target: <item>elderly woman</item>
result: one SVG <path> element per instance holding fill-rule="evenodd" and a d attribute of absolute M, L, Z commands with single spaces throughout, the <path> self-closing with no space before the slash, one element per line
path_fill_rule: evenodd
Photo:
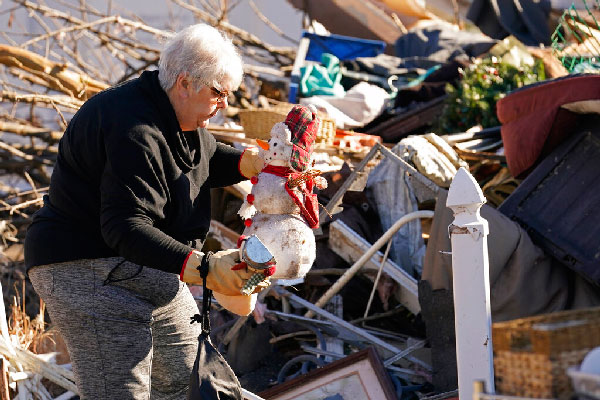
<path fill-rule="evenodd" d="M 167 44 L 160 58 L 158 71 L 146 71 L 138 78 L 108 89 L 87 101 L 71 120 L 61 141 L 48 195 L 28 230 L 25 245 L 28 273 L 36 291 L 46 303 L 53 323 L 63 335 L 70 354 L 77 385 L 83 399 L 184 399 L 197 350 L 198 324 L 190 324 L 190 317 L 198 312 L 197 305 L 184 282 L 201 283 L 197 268 L 203 255 L 198 251 L 210 227 L 210 188 L 230 185 L 257 174 L 262 165 L 253 152 L 242 152 L 217 142 L 205 129 L 210 118 L 228 105 L 228 94 L 239 87 L 243 73 L 241 59 L 232 43 L 214 28 L 200 23 L 182 30 Z M 251 272 L 230 268 L 236 264 L 237 249 L 216 252 L 210 260 L 207 287 L 225 295 L 236 295 Z"/>

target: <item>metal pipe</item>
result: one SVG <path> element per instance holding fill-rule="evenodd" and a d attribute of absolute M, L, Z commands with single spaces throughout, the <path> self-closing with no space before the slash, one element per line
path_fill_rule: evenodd
<path fill-rule="evenodd" d="M 420 211 L 414 211 L 403 216 L 397 221 L 370 247 L 368 251 L 363 254 L 326 292 L 315 304 L 316 307 L 322 308 L 333 296 L 339 292 L 342 288 L 359 270 L 402 226 L 411 221 L 420 218 L 432 218 L 434 214 L 434 211 L 425 210 Z M 305 315 L 305 317 L 311 318 L 315 315 L 315 311 L 309 310 Z"/>

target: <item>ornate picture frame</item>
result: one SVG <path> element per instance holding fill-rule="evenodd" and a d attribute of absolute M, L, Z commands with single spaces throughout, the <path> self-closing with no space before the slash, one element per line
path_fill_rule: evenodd
<path fill-rule="evenodd" d="M 355 399 L 376 400 L 392 400 L 396 399 L 394 387 L 377 353 L 374 348 L 370 347 L 328 364 L 318 369 L 310 371 L 303 375 L 259 393 L 262 398 L 269 400 L 351 400 Z"/>

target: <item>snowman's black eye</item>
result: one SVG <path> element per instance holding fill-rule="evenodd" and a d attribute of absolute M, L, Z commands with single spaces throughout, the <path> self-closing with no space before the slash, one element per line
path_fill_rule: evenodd
<path fill-rule="evenodd" d="M 274 144 L 273 142 L 273 147 L 276 147 L 277 146 L 277 142 L 275 142 Z"/>

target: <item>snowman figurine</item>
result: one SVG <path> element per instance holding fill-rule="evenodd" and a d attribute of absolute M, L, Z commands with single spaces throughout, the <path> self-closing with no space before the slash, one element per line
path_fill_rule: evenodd
<path fill-rule="evenodd" d="M 238 213 L 244 220 L 245 228 L 238 244 L 252 235 L 256 235 L 273 256 L 275 264 L 263 272 L 265 276 L 277 279 L 292 279 L 303 278 L 311 267 L 315 259 L 315 239 L 312 229 L 319 227 L 317 195 L 313 193 L 313 188 L 324 189 L 327 185 L 326 180 L 318 175 L 318 171 L 309 171 L 312 146 L 319 128 L 320 120 L 314 107 L 296 105 L 289 112 L 284 122 L 276 123 L 272 128 L 269 142 L 257 139 L 259 147 L 259 156 L 264 160 L 265 168 L 256 176 L 251 178 L 252 189 Z"/>

